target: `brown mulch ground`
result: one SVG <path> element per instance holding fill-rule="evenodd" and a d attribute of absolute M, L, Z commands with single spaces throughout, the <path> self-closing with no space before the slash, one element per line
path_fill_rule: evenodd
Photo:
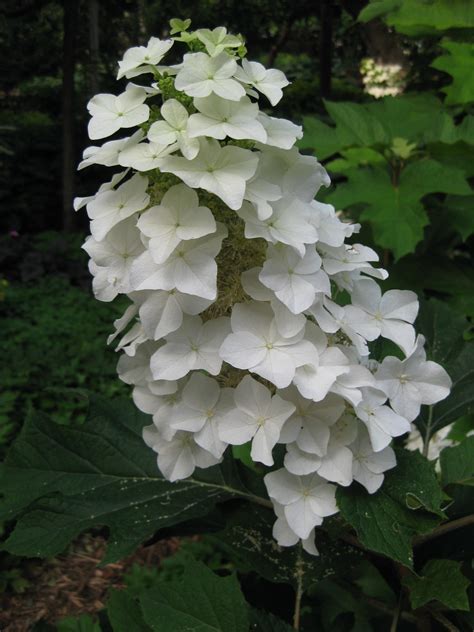
<path fill-rule="evenodd" d="M 67 553 L 47 561 L 33 560 L 27 563 L 24 574 L 29 583 L 28 588 L 21 594 L 0 594 L 0 631 L 5 632 L 28 632 L 40 619 L 52 624 L 67 616 L 77 616 L 84 613 L 95 614 L 104 608 L 108 589 L 112 588 L 119 589 L 124 587 L 123 576 L 135 563 L 155 568 L 159 566 L 161 560 L 173 554 L 179 548 L 179 541 L 175 538 L 159 542 L 151 546 L 139 548 L 134 554 L 123 560 L 97 568 L 105 553 L 106 543 L 104 538 L 86 534 L 82 536 L 72 545 Z"/>

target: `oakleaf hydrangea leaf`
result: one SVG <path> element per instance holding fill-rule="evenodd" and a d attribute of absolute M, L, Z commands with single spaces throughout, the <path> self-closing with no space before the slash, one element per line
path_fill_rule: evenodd
<path fill-rule="evenodd" d="M 444 40 L 442 46 L 447 52 L 435 59 L 431 65 L 437 69 L 449 73 L 453 78 L 452 83 L 446 87 L 442 89 L 446 94 L 446 104 L 450 105 L 461 104 L 465 104 L 474 101 L 474 80 L 472 70 L 474 62 L 474 44 L 466 42 L 457 42 L 448 40 Z"/>
<path fill-rule="evenodd" d="M 114 632 L 150 632 L 151 628 L 145 623 L 138 601 L 133 598 L 127 591 L 120 590 L 114 590 L 109 593 L 107 601 L 107 614 Z"/>
<path fill-rule="evenodd" d="M 465 29 L 474 27 L 474 11 L 471 3 L 460 0 L 446 2 L 446 0 L 431 0 L 423 4 L 423 10 L 420 10 L 420 0 L 372 0 L 362 11 L 359 16 L 359 21 L 366 22 L 380 16 L 389 26 L 393 26 L 398 32 L 410 35 L 416 35 L 433 33 L 435 34 L 448 29 L 459 28 Z"/>
<path fill-rule="evenodd" d="M 474 485 L 474 436 L 468 436 L 459 445 L 445 448 L 440 455 L 441 476 L 443 485 L 455 484 Z"/>
<path fill-rule="evenodd" d="M 148 422 L 148 417 L 137 411 L 130 401 L 107 402 L 98 398 L 92 407 L 89 418 L 82 426 L 60 426 L 38 414 L 30 416 L 10 451 L 2 469 L 2 490 L 5 496 L 0 505 L 0 520 L 10 520 L 21 514 L 16 525 L 3 547 L 11 553 L 33 557 L 52 556 L 62 551 L 82 530 L 106 525 L 110 530 L 109 547 L 104 562 L 114 561 L 127 555 L 159 529 L 206 514 L 216 503 L 233 496 L 231 489 L 238 481 L 230 482 L 231 471 L 225 474 L 227 464 L 205 471 L 203 480 L 193 479 L 172 484 L 159 475 L 153 453 L 141 439 L 141 427 Z"/>
<path fill-rule="evenodd" d="M 348 181 L 340 185 L 336 191 L 327 197 L 328 201 L 339 208 L 346 208 L 358 203 L 366 204 L 366 208 L 360 218 L 369 221 L 372 225 L 376 242 L 382 247 L 392 250 L 397 258 L 414 251 L 415 247 L 423 237 L 423 229 L 428 223 L 428 217 L 420 199 L 429 193 L 440 192 L 467 195 L 471 192 L 462 172 L 456 169 L 447 167 L 430 159 L 408 165 L 402 172 L 398 183 L 392 182 L 388 171 L 379 167 L 354 170 L 347 172 Z"/>
<path fill-rule="evenodd" d="M 202 563 L 189 560 L 182 581 L 163 582 L 156 585 L 142 596 L 140 601 L 145 620 L 155 632 L 169 632 L 173 630 L 185 630 L 189 632 L 248 632 L 248 608 L 235 575 L 220 577 L 216 575 Z"/>
<path fill-rule="evenodd" d="M 469 610 L 469 603 L 466 591 L 471 582 L 461 573 L 461 563 L 456 561 L 444 559 L 432 559 L 424 566 L 421 577 L 414 575 L 408 575 L 403 578 L 403 584 L 409 588 L 412 607 L 416 609 L 431 601 L 436 600 L 453 610 Z"/>

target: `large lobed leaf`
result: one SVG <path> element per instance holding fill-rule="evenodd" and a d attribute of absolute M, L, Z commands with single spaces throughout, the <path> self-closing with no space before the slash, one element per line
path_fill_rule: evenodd
<path fill-rule="evenodd" d="M 140 605 L 146 622 L 154 632 L 166 632 L 182 630 L 189 632 L 249 632 L 248 608 L 235 575 L 224 577 L 218 577 L 202 563 L 190 561 L 187 565 L 182 581 L 167 582 L 159 583 L 140 597 Z"/>
<path fill-rule="evenodd" d="M 348 181 L 338 186 L 337 190 L 325 198 L 340 210 L 359 203 L 367 206 L 360 218 L 371 222 L 373 228 L 375 240 L 380 246 L 392 250 L 397 258 L 414 251 L 415 247 L 423 238 L 423 228 L 430 222 L 420 199 L 430 193 L 438 192 L 468 195 L 471 191 L 461 171 L 443 165 L 430 159 L 409 164 L 402 171 L 398 182 L 392 181 L 387 170 L 381 167 L 359 168 L 346 173 Z"/>
<path fill-rule="evenodd" d="M 466 591 L 471 582 L 461 573 L 461 563 L 452 560 L 442 559 L 431 559 L 424 567 L 421 577 L 413 574 L 405 576 L 403 580 L 404 585 L 409 588 L 411 605 L 415 609 L 435 600 L 454 610 L 469 610 L 469 602 Z"/>
<path fill-rule="evenodd" d="M 474 75 L 473 71 L 474 61 L 474 44 L 465 42 L 457 42 L 449 40 L 444 40 L 442 46 L 447 52 L 435 59 L 431 65 L 435 68 L 450 74 L 453 79 L 452 83 L 446 87 L 442 89 L 446 94 L 446 104 L 451 105 L 466 104 L 474 101 Z"/>
<path fill-rule="evenodd" d="M 372 0 L 359 14 L 358 21 L 367 22 L 376 18 L 382 18 L 389 26 L 393 26 L 397 31 L 408 35 L 433 34 L 450 29 L 465 29 L 474 27 L 474 7 L 472 3 L 466 0 L 430 0 L 420 5 L 420 0 Z"/>
<path fill-rule="evenodd" d="M 153 452 L 143 443 L 140 430 L 149 418 L 138 412 L 130 401 L 122 401 L 112 404 L 101 399 L 93 399 L 89 419 L 82 425 L 69 427 L 59 426 L 38 413 L 28 419 L 20 435 L 12 447 L 2 470 L 2 490 L 4 497 L 0 505 L 0 520 L 18 519 L 15 527 L 3 547 L 11 553 L 28 556 L 52 556 L 62 551 L 81 531 L 94 527 L 108 527 L 110 534 L 108 550 L 104 563 L 123 558 L 158 530 L 208 513 L 216 503 L 230 498 L 251 496 L 240 480 L 234 463 L 230 461 L 202 472 L 195 477 L 173 484 L 160 477 Z"/>

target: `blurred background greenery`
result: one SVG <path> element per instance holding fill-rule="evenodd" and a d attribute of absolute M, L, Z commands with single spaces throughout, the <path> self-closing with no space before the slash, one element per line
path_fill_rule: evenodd
<path fill-rule="evenodd" d="M 305 136 L 300 145 L 304 152 L 313 152 L 326 164 L 335 185 L 321 196 L 363 226 L 360 240 L 376 248 L 392 276 L 386 286 L 409 287 L 425 295 L 439 297 L 469 319 L 474 314 L 474 273 L 472 255 L 474 224 L 472 181 L 474 174 L 474 86 L 473 3 L 467 0 L 326 0 L 297 2 L 286 0 L 125 0 L 117 3 L 110 0 L 4 0 L 0 14 L 0 204 L 0 350 L 2 358 L 0 408 L 0 454 L 8 445 L 31 406 L 42 409 L 62 424 L 83 411 L 80 394 L 67 388 L 88 388 L 112 397 L 124 391 L 115 376 L 116 356 L 104 343 L 114 320 L 123 310 L 123 303 L 103 304 L 92 299 L 86 258 L 80 247 L 87 230 L 86 212 L 72 212 L 72 197 L 93 193 L 105 175 L 99 166 L 76 173 L 76 166 L 87 143 L 86 102 L 95 93 L 121 90 L 115 81 L 116 63 L 128 47 L 146 42 L 150 35 L 167 36 L 170 17 L 191 18 L 194 27 L 223 25 L 246 36 L 249 58 L 283 69 L 292 81 L 276 113 L 305 124 Z"/>

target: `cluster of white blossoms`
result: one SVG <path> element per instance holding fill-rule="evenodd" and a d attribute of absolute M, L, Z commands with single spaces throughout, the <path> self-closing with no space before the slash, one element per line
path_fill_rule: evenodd
<path fill-rule="evenodd" d="M 383 294 L 376 279 L 385 279 L 388 273 L 372 264 L 379 259 L 373 250 L 349 239 L 360 227 L 340 220 L 333 207 L 314 200 L 320 186 L 329 186 L 329 176 L 315 157 L 300 154 L 294 144 L 302 135 L 302 127 L 263 112 L 259 106 L 277 105 L 288 82 L 282 72 L 245 59 L 242 39 L 221 28 L 202 29 L 166 40 L 151 38 L 147 46 L 127 50 L 117 76 L 129 79 L 151 75 L 151 85 L 129 84 L 121 95 L 98 94 L 89 102 L 91 140 L 101 140 L 119 132 L 119 137 L 86 149 L 80 168 L 98 164 L 118 169 L 93 197 L 76 199 L 75 208 L 87 205 L 91 232 L 83 247 L 89 255 L 95 296 L 105 302 L 125 293 L 131 302 L 109 340 L 118 339 L 120 379 L 133 386 L 133 398 L 138 408 L 153 417 L 153 423 L 144 429 L 144 440 L 157 454 L 158 468 L 169 481 L 177 481 L 220 462 L 227 447 L 248 444 L 252 460 L 271 469 L 264 479 L 277 516 L 273 534 L 282 547 L 302 541 L 305 548 L 315 554 L 314 528 L 336 511 L 335 490 L 358 480 L 372 494 L 381 486 L 385 472 L 396 465 L 391 439 L 408 432 L 422 404 L 434 404 L 448 395 L 451 381 L 442 367 L 426 359 L 421 336 L 416 337 L 413 325 L 419 307 L 414 292 L 391 290 Z M 369 358 L 369 344 L 381 336 L 399 346 L 400 357 L 388 356 L 379 364 Z M 179 64 L 163 65 L 162 59 L 176 42 L 190 46 Z"/>

